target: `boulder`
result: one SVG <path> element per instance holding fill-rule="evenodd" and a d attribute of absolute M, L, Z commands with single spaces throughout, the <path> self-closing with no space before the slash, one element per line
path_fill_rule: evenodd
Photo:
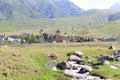
<path fill-rule="evenodd" d="M 83 65 L 82 68 L 83 69 L 89 72 L 90 72 L 94 69 L 93 68 L 89 66 Z"/>
<path fill-rule="evenodd" d="M 66 68 L 70 68 L 70 67 L 69 63 L 65 61 L 66 62 L 62 62 L 57 65 L 57 67 L 63 70 L 68 69 Z"/>
<path fill-rule="evenodd" d="M 58 71 L 57 70 L 56 66 L 52 63 L 48 63 L 44 65 L 47 65 L 45 66 L 54 71 Z"/>
<path fill-rule="evenodd" d="M 120 54 L 120 50 L 118 50 L 117 53 Z"/>
<path fill-rule="evenodd" d="M 84 80 L 88 75 L 89 73 L 90 72 L 83 74 L 78 73 L 74 70 L 70 70 L 66 69 L 64 72 L 64 74 L 75 78 L 79 78 Z"/>
<path fill-rule="evenodd" d="M 82 59 L 80 58 L 79 57 L 75 55 L 71 55 L 69 58 L 70 61 L 78 61 Z"/>
<path fill-rule="evenodd" d="M 104 65 L 109 65 L 111 63 L 109 61 L 105 60 L 103 62 Z"/>
<path fill-rule="evenodd" d="M 76 70 L 78 72 L 79 69 L 81 69 L 76 66 L 72 66 L 71 68 L 72 70 Z"/>
<path fill-rule="evenodd" d="M 76 51 L 72 54 L 77 56 L 79 56 L 77 57 L 83 58 L 83 53 L 79 51 Z"/>
<path fill-rule="evenodd" d="M 77 73 L 83 74 L 89 72 L 89 70 L 87 69 L 81 68 L 79 72 Z"/>
<path fill-rule="evenodd" d="M 113 66 L 120 67 L 120 64 L 112 64 L 115 65 Z"/>
<path fill-rule="evenodd" d="M 114 58 L 116 61 L 120 61 L 120 50 L 116 51 L 114 54 Z"/>
<path fill-rule="evenodd" d="M 85 65 L 85 61 L 84 60 L 80 60 L 76 62 L 76 64 L 83 65 Z"/>
<path fill-rule="evenodd" d="M 116 57 L 115 60 L 116 61 L 120 62 L 120 57 Z"/>
<path fill-rule="evenodd" d="M 64 74 L 72 77 L 73 75 L 73 70 L 71 70 L 65 69 Z"/>
<path fill-rule="evenodd" d="M 110 56 L 102 56 L 98 59 L 99 61 L 103 60 L 114 61 L 114 57 Z"/>
<path fill-rule="evenodd" d="M 84 80 L 104 80 L 99 78 L 101 77 L 93 76 L 86 76 L 88 77 Z"/>
<path fill-rule="evenodd" d="M 47 55 L 51 60 L 55 60 L 59 58 L 59 54 L 57 53 L 50 53 L 52 54 L 47 54 Z"/>
<path fill-rule="evenodd" d="M 117 48 L 115 46 L 111 46 L 107 49 L 110 49 L 115 50 Z"/>
<path fill-rule="evenodd" d="M 95 66 L 98 65 L 104 65 L 104 61 L 99 61 L 98 63 L 94 64 Z"/>
<path fill-rule="evenodd" d="M 110 63 L 110 62 L 106 60 L 102 60 L 97 63 L 94 65 L 109 65 Z"/>
<path fill-rule="evenodd" d="M 112 65 L 110 65 L 109 68 L 114 69 L 118 69 L 116 66 Z"/>
<path fill-rule="evenodd" d="M 81 68 L 83 66 L 79 64 L 78 65 L 76 61 L 68 61 L 68 62 L 70 66 L 70 68 L 77 67 L 77 68 Z"/>
<path fill-rule="evenodd" d="M 117 61 L 120 62 L 120 57 L 118 57 L 114 59 Z"/>

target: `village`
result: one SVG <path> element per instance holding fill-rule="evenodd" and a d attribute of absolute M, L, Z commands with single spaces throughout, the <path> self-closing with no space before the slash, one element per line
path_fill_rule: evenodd
<path fill-rule="evenodd" d="M 25 44 L 40 43 L 61 43 L 61 42 L 65 43 L 72 42 L 70 43 L 77 42 L 112 42 L 119 41 L 119 38 L 114 37 L 104 38 L 96 38 L 90 37 L 76 36 L 70 35 L 72 36 L 63 36 L 60 34 L 61 32 L 62 31 L 58 30 L 54 33 L 56 34 L 41 33 L 36 35 L 32 33 L 33 34 L 28 33 L 24 33 L 20 35 L 14 34 L 7 35 L 5 34 L 1 34 L 0 37 L 0 44 Z"/>

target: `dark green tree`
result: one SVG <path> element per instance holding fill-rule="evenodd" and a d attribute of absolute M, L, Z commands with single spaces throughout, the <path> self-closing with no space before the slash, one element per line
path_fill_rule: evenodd
<path fill-rule="evenodd" d="M 42 43 L 44 42 L 44 38 L 42 34 L 40 35 L 39 36 L 39 42 Z"/>
<path fill-rule="evenodd" d="M 20 43 L 23 44 L 24 42 L 24 38 L 22 36 L 21 39 Z"/>
<path fill-rule="evenodd" d="M 30 43 L 34 43 L 37 38 L 35 35 L 31 34 L 28 38 L 28 42 Z"/>

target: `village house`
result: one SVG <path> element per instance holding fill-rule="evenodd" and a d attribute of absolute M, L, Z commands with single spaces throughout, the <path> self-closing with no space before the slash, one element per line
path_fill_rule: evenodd
<path fill-rule="evenodd" d="M 58 35 L 56 37 L 56 41 L 59 42 L 65 42 L 63 43 L 69 42 L 69 39 L 67 37 Z"/>
<path fill-rule="evenodd" d="M 14 42 L 12 41 L 19 42 L 22 40 L 19 38 L 19 35 L 9 35 L 7 39 L 9 41 Z"/>
<path fill-rule="evenodd" d="M 107 41 L 103 38 L 94 38 L 94 42 L 104 42 Z"/>
<path fill-rule="evenodd" d="M 117 38 L 109 37 L 111 38 L 107 38 L 106 41 L 112 42 L 113 41 L 118 41 L 118 38 Z"/>
<path fill-rule="evenodd" d="M 0 35 L 0 41 L 4 41 L 5 39 L 5 35 Z"/>
<path fill-rule="evenodd" d="M 69 40 L 66 36 L 62 36 L 60 35 L 60 31 L 58 29 L 56 32 L 56 42 L 65 42 L 63 43 L 69 42 Z"/>
<path fill-rule="evenodd" d="M 26 38 L 30 36 L 30 34 L 29 33 L 25 33 L 21 35 L 22 37 Z"/>

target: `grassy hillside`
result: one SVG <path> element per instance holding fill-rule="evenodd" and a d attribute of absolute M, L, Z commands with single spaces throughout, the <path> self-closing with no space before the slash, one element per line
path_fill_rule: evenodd
<path fill-rule="evenodd" d="M 49 62 L 51 61 L 43 54 L 55 52 L 59 54 L 59 60 L 63 60 L 61 61 L 67 60 L 68 56 L 67 57 L 67 53 L 72 53 L 73 51 L 78 50 L 83 52 L 85 56 L 91 56 L 96 58 L 97 57 L 101 55 L 113 54 L 113 52 L 112 50 L 108 50 L 108 48 L 111 44 L 114 45 L 119 48 L 120 47 L 119 43 L 79 43 L 81 44 L 76 43 L 70 44 L 71 43 L 67 44 L 42 44 L 38 45 L 24 46 L 17 46 L 0 48 L 0 79 L 3 80 L 66 80 L 70 79 L 68 77 L 64 75 L 63 71 L 59 70 L 56 72 L 55 72 L 51 70 L 44 65 Z M 99 73 L 99 72 L 103 74 L 101 75 L 104 75 L 109 78 L 112 78 L 112 80 L 119 80 L 119 76 L 117 77 L 116 77 L 113 75 L 120 74 L 120 70 L 119 69 L 115 70 L 109 69 L 108 66 L 100 66 L 100 69 L 96 71 Z M 113 63 L 112 61 L 111 64 Z"/>
<path fill-rule="evenodd" d="M 94 22 L 95 22 L 94 19 L 93 19 L 89 17 L 83 16 L 85 17 L 79 17 L 67 18 L 63 18 L 49 19 L 18 19 L 6 20 L 0 21 L 0 32 L 6 32 L 20 30 L 35 30 L 42 29 L 46 29 L 50 30 L 49 29 L 53 30 L 54 28 L 54 30 L 68 27 L 68 28 L 71 27 L 75 28 L 75 26 L 82 27 L 79 25 L 84 25 L 89 23 L 89 21 Z"/>
<path fill-rule="evenodd" d="M 60 31 L 61 29 L 61 34 L 63 34 L 67 32 L 67 35 L 77 35 L 84 36 L 101 37 L 118 37 L 120 33 L 119 31 L 120 29 L 120 21 L 113 22 L 101 23 L 97 23 L 96 19 L 93 18 L 89 16 L 90 17 L 86 16 L 82 16 L 82 17 L 63 18 L 49 19 L 16 19 L 6 20 L 0 21 L 0 33 L 3 34 L 3 33 L 10 34 L 20 34 L 25 32 L 34 33 L 39 33 L 39 30 L 43 29 L 43 32 L 51 33 L 55 33 L 55 31 L 59 29 Z"/>
<path fill-rule="evenodd" d="M 120 31 L 120 21 L 116 21 L 118 22 L 113 22 L 104 24 L 97 26 L 94 28 L 95 32 L 99 32 L 100 35 L 101 33 L 101 37 L 104 36 L 108 37 L 106 36 L 113 37 L 119 37 L 120 33 L 119 29 Z M 96 35 L 98 35 L 97 33 Z"/>
<path fill-rule="evenodd" d="M 40 47 L 36 46 L 36 47 L 34 46 L 31 53 L 31 51 L 26 51 L 26 49 L 30 49 L 33 47 L 19 47 L 15 48 L 15 47 L 4 48 L 0 48 L 0 64 L 1 62 L 0 69 L 0 79 L 3 80 L 56 80 L 58 78 L 59 80 L 59 77 L 63 77 L 63 80 L 65 80 L 68 78 L 66 77 L 62 74 L 61 74 L 60 70 L 58 73 L 51 70 L 46 67 L 45 64 L 46 63 L 50 60 L 49 59 L 43 55 L 43 50 L 45 50 L 45 48 Z"/>

